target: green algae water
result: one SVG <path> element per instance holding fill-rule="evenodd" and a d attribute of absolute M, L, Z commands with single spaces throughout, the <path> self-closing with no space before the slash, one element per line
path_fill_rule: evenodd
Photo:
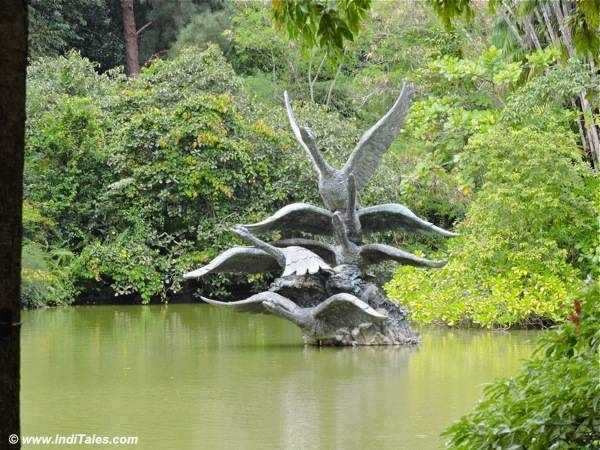
<path fill-rule="evenodd" d="M 22 435 L 93 434 L 104 436 L 138 436 L 138 445 L 120 448 L 171 449 L 431 449 L 443 447 L 439 432 L 475 405 L 485 383 L 515 373 L 523 359 L 531 355 L 538 333 L 522 331 L 504 333 L 467 330 L 422 330 L 423 344 L 416 348 L 316 348 L 303 346 L 299 331 L 287 321 L 268 316 L 239 314 L 202 305 L 181 304 L 164 306 L 85 306 L 23 312 L 22 349 Z"/>

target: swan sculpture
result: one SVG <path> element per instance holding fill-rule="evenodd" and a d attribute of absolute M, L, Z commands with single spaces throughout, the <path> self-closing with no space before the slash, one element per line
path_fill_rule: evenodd
<path fill-rule="evenodd" d="M 284 94 L 287 115 L 295 138 L 308 155 L 318 176 L 318 186 L 321 197 L 328 210 L 332 212 L 343 212 L 349 238 L 354 241 L 360 241 L 361 236 L 360 229 L 361 223 L 356 212 L 356 194 L 352 201 L 352 191 L 360 190 L 366 186 L 378 167 L 383 156 L 402 127 L 409 109 L 414 92 L 414 87 L 410 84 L 404 84 L 400 94 L 393 105 L 386 114 L 362 135 L 347 161 L 341 169 L 337 169 L 328 164 L 319 151 L 313 133 L 308 129 L 299 125 L 296 121 L 287 90 Z"/>
<path fill-rule="evenodd" d="M 382 231 L 399 230 L 451 237 L 457 235 L 417 216 L 406 206 L 395 203 L 363 207 L 358 206 L 357 192 L 365 187 L 380 163 L 382 157 L 400 130 L 407 115 L 414 92 L 413 85 L 405 84 L 391 108 L 379 121 L 363 134 L 345 165 L 340 170 L 330 166 L 319 151 L 314 136 L 310 130 L 298 124 L 294 115 L 288 93 L 284 93 L 285 108 L 295 138 L 308 155 L 317 173 L 319 190 L 325 208 L 304 203 L 295 203 L 284 207 L 271 216 L 257 223 L 234 227 L 232 231 L 252 246 L 231 248 L 220 254 L 206 265 L 183 276 L 187 279 L 199 278 L 216 273 L 245 273 L 280 272 L 268 290 L 239 301 L 223 302 L 202 297 L 209 304 L 242 312 L 259 312 L 276 315 L 291 321 L 302 329 L 306 342 L 318 345 L 357 345 L 410 344 L 418 342 L 418 338 L 408 325 L 406 311 L 386 298 L 379 288 L 368 279 L 365 271 L 371 266 L 387 261 L 429 269 L 442 267 L 447 262 L 427 259 L 385 244 L 362 244 L 363 235 Z M 255 235 L 279 231 L 283 237 L 271 245 Z M 304 233 L 335 240 L 331 243 L 305 237 Z"/>
<path fill-rule="evenodd" d="M 439 227 L 417 216 L 406 206 L 398 204 L 385 204 L 356 209 L 357 193 L 354 175 L 348 178 L 348 199 L 347 207 L 343 214 L 339 211 L 331 211 L 305 203 L 296 203 L 288 205 L 282 208 L 273 215 L 257 223 L 244 225 L 248 230 L 258 233 L 263 233 L 273 231 L 279 231 L 283 233 L 300 232 L 324 235 L 340 234 L 343 230 L 335 228 L 343 223 L 345 228 L 345 233 L 352 241 L 360 243 L 362 239 L 362 234 L 384 231 L 399 230 L 437 235 L 445 237 L 453 237 L 458 234 Z M 335 214 L 339 215 L 341 222 L 332 220 Z"/>
<path fill-rule="evenodd" d="M 346 265 L 357 265 L 363 269 L 388 261 L 394 261 L 400 264 L 426 268 L 441 268 L 448 262 L 441 260 L 429 260 L 385 244 L 375 244 L 357 245 L 348 238 L 348 231 L 340 213 L 336 212 L 333 217 L 334 229 L 338 246 L 319 241 L 301 238 L 290 238 L 277 241 L 274 245 L 285 248 L 290 246 L 306 248 L 318 255 L 326 262 L 333 266 Z"/>
<path fill-rule="evenodd" d="M 199 278 L 212 273 L 257 273 L 273 271 L 279 267 L 283 268 L 282 277 L 293 276 L 302 276 L 308 274 L 314 274 L 320 271 L 332 271 L 331 267 L 320 257 L 307 248 L 301 246 L 291 245 L 280 248 L 270 245 L 254 236 L 244 226 L 236 226 L 231 230 L 237 235 L 256 247 L 236 247 L 226 251 L 215 258 L 205 266 L 184 275 L 184 279 Z"/>
<path fill-rule="evenodd" d="M 357 189 L 362 189 L 372 177 L 385 153 L 400 130 L 403 124 L 411 103 L 414 90 L 413 86 L 405 83 L 400 94 L 390 110 L 375 124 L 363 134 L 344 166 L 340 169 L 336 169 L 329 165 L 318 150 L 312 132 L 306 128 L 299 126 L 295 118 L 287 91 L 284 94 L 287 114 L 294 136 L 301 146 L 307 153 L 318 175 L 318 181 L 319 191 L 325 205 L 330 211 L 346 211 L 348 203 L 348 186 L 351 175 L 355 180 Z"/>
<path fill-rule="evenodd" d="M 240 312 L 272 314 L 291 321 L 299 327 L 314 341 L 323 341 L 328 339 L 331 333 L 345 327 L 356 327 L 357 325 L 374 323 L 378 324 L 388 319 L 388 315 L 383 311 L 377 311 L 354 295 L 343 293 L 333 295 L 314 307 L 303 308 L 287 298 L 274 292 L 262 292 L 243 300 L 231 302 L 222 302 L 203 297 L 201 297 L 204 301 L 212 305 L 232 309 Z"/>

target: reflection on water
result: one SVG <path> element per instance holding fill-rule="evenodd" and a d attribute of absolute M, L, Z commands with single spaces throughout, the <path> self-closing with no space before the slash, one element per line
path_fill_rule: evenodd
<path fill-rule="evenodd" d="M 502 334 L 493 332 L 432 330 L 423 331 L 423 344 L 416 349 L 394 348 L 319 349 L 301 346 L 300 332 L 292 325 L 275 317 L 242 315 L 202 305 L 174 305 L 166 306 L 90 306 L 24 312 L 22 344 L 22 431 L 24 435 L 85 433 L 103 435 L 139 435 L 138 448 L 161 449 L 292 449 L 427 449 L 440 447 L 439 431 L 473 406 L 485 382 L 514 373 L 522 360 L 531 353 L 537 333 L 521 331 Z"/>

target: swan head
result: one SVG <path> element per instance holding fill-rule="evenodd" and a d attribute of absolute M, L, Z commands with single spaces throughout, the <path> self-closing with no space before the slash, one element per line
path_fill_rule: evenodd
<path fill-rule="evenodd" d="M 287 302 L 268 299 L 262 302 L 262 304 L 265 309 L 275 315 L 286 318 L 300 326 L 306 325 L 309 318 L 303 311 L 302 308 L 300 308 L 291 301 Z"/>

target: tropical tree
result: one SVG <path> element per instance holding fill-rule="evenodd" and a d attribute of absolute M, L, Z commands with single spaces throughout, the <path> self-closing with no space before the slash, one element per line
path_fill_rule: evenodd
<path fill-rule="evenodd" d="M 329 2 L 325 0 L 315 0 L 311 1 L 295 0 L 290 1 L 278 0 L 272 0 L 272 6 L 273 16 L 278 24 L 286 30 L 290 38 L 297 39 L 308 47 L 319 47 L 328 49 L 335 53 L 339 53 L 344 47 L 347 41 L 353 41 L 355 36 L 360 31 L 360 23 L 366 17 L 371 5 L 371 0 L 342 0 L 335 2 Z"/>
<path fill-rule="evenodd" d="M 496 20 L 496 38 L 502 40 L 502 46 L 516 51 L 517 56 L 536 52 L 541 53 L 550 47 L 557 49 L 569 60 L 579 59 L 592 76 L 596 74 L 600 47 L 600 3 L 595 1 L 555 0 L 494 0 L 489 3 L 488 12 L 492 14 Z M 570 99 L 572 107 L 580 112 L 577 121 L 582 145 L 592 165 L 598 169 L 600 162 L 600 140 L 599 127 L 597 122 L 598 106 L 591 103 L 590 93 L 587 89 L 583 89 Z M 471 18 L 475 15 L 478 3 L 462 0 L 435 0 L 430 3 L 448 27 L 452 25 L 452 20 L 458 17 Z"/>

